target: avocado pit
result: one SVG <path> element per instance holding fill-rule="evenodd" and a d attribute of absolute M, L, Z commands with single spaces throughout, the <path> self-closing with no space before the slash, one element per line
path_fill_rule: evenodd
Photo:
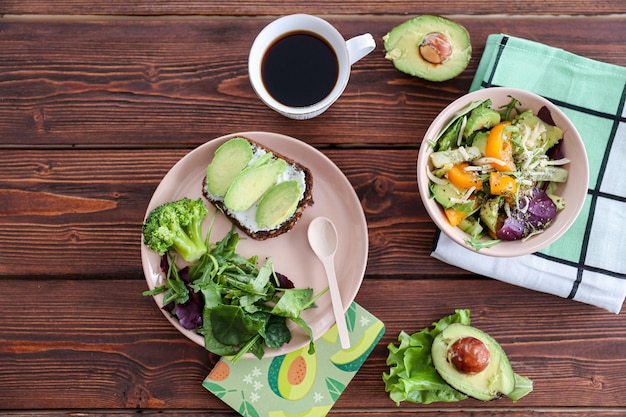
<path fill-rule="evenodd" d="M 481 330 L 470 326 L 458 323 L 452 323 L 442 330 L 433 341 L 431 355 L 434 367 L 444 381 L 457 390 L 467 395 L 483 401 L 488 401 L 502 396 L 511 394 L 515 388 L 515 374 L 504 351 L 497 341 Z"/>
<path fill-rule="evenodd" d="M 453 366 L 460 372 L 466 374 L 476 374 L 486 369 L 490 361 L 490 354 L 486 345 L 480 340 L 474 337 L 463 337 L 456 340 L 451 346 L 448 352 L 448 357 Z"/>
<path fill-rule="evenodd" d="M 433 64 L 442 64 L 449 60 L 452 54 L 453 48 L 448 38 L 442 32 L 434 32 L 427 34 L 419 46 L 419 52 L 423 59 Z"/>

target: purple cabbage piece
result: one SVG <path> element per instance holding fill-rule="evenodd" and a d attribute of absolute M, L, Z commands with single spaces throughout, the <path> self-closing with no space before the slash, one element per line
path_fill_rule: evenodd
<path fill-rule="evenodd" d="M 189 292 L 189 301 L 182 305 L 178 304 L 175 307 L 175 313 L 181 325 L 186 329 L 193 330 L 200 328 L 202 325 L 202 319 L 203 301 L 199 293 L 196 293 L 191 287 L 189 272 L 189 267 L 185 267 L 179 271 L 179 276 L 185 283 Z"/>
<path fill-rule="evenodd" d="M 537 188 L 535 188 L 532 196 L 528 204 L 528 209 L 526 210 L 525 217 L 526 222 L 535 230 L 544 230 L 551 222 L 557 214 L 557 208 L 555 204 L 545 192 Z"/>
<path fill-rule="evenodd" d="M 278 280 L 278 287 L 284 289 L 291 289 L 295 288 L 295 286 L 291 280 L 285 275 L 281 273 L 276 272 L 276 276 Z"/>
<path fill-rule="evenodd" d="M 542 106 L 537 113 L 537 117 L 539 117 L 543 122 L 553 126 L 556 125 L 556 124 L 553 119 L 550 111 L 546 106 Z"/>
<path fill-rule="evenodd" d="M 546 152 L 547 156 L 551 159 L 556 160 L 560 159 L 564 157 L 562 150 L 562 143 L 565 141 L 561 140 Z M 553 119 L 550 110 L 544 106 L 538 111 L 537 116 L 545 123 L 553 126 L 557 126 Z"/>
<path fill-rule="evenodd" d="M 503 226 L 496 232 L 497 238 L 504 240 L 514 240 L 523 239 L 525 231 L 526 228 L 524 222 L 517 217 L 512 216 L 505 219 Z"/>
<path fill-rule="evenodd" d="M 188 302 L 182 305 L 178 304 L 175 307 L 176 316 L 178 319 L 182 327 L 189 330 L 196 330 L 202 326 L 202 307 L 199 295 L 194 292 L 190 293 L 190 298 Z"/>
<path fill-rule="evenodd" d="M 538 188 L 534 188 L 528 201 L 527 208 L 524 199 L 520 203 L 520 209 L 505 220 L 502 227 L 496 233 L 498 238 L 504 240 L 519 240 L 529 235 L 533 232 L 543 230 L 549 226 L 557 213 L 557 208 L 555 204 L 545 192 Z"/>
<path fill-rule="evenodd" d="M 193 330 L 199 329 L 202 325 L 202 318 L 203 302 L 201 296 L 192 289 L 191 286 L 189 274 L 189 267 L 185 267 L 178 271 L 180 277 L 185 283 L 189 291 L 189 301 L 182 305 L 171 302 L 163 306 L 162 309 L 174 315 L 178 318 L 180 325 L 186 329 Z M 166 273 L 169 268 L 169 261 L 167 255 L 166 255 L 161 258 L 161 269 Z"/>
<path fill-rule="evenodd" d="M 190 300 L 184 304 L 176 304 L 176 316 L 181 326 L 188 330 L 194 330 L 199 329 L 202 325 L 202 307 L 201 305 Z"/>

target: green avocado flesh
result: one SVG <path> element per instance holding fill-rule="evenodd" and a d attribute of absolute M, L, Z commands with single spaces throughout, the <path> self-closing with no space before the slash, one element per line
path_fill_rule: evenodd
<path fill-rule="evenodd" d="M 463 136 L 468 137 L 475 132 L 485 129 L 489 129 L 500 123 L 501 119 L 500 113 L 488 107 L 483 107 L 481 106 L 471 111 L 467 119 L 467 122 L 463 131 Z"/>
<path fill-rule="evenodd" d="M 410 75 L 432 81 L 444 81 L 458 76 L 467 66 L 471 57 L 472 48 L 469 35 L 466 29 L 458 23 L 440 16 L 420 15 L 395 27 L 383 37 L 383 43 L 386 53 L 385 58 L 393 62 L 394 66 L 399 70 Z M 427 52 L 433 53 L 432 45 L 436 46 L 434 50 L 439 52 L 434 60 Z"/>
<path fill-rule="evenodd" d="M 229 210 L 236 212 L 244 211 L 248 209 L 267 191 L 277 182 L 279 176 L 284 172 L 287 167 L 287 163 L 282 159 L 278 159 L 257 167 L 251 167 L 243 170 L 234 180 L 228 190 L 224 198 L 224 203 Z"/>
<path fill-rule="evenodd" d="M 294 180 L 287 180 L 279 183 L 271 187 L 261 198 L 258 204 L 255 220 L 260 228 L 271 228 L 281 223 L 285 220 L 293 215 L 298 205 L 302 192 L 300 184 Z"/>
<path fill-rule="evenodd" d="M 214 196 L 223 197 L 234 180 L 244 167 L 246 167 L 253 157 L 253 151 L 249 142 L 243 138 L 234 138 L 222 144 L 218 149 L 217 149 L 211 162 L 207 167 L 206 183 L 209 192 Z"/>
<path fill-rule="evenodd" d="M 432 347 L 432 358 L 435 368 L 440 375 L 450 386 L 463 393 L 480 400 L 487 401 L 497 398 L 502 395 L 510 396 L 516 388 L 516 376 L 503 349 L 491 336 L 476 328 L 458 323 L 453 323 L 448 326 L 434 339 Z M 468 373 L 457 369 L 453 363 L 452 358 L 455 349 L 451 349 L 455 342 L 464 338 L 474 338 L 483 343 L 489 353 L 489 361 L 485 368 L 475 373 Z"/>

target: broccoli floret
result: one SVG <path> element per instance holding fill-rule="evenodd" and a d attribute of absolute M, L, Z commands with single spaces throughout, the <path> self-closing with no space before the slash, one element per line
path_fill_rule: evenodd
<path fill-rule="evenodd" d="M 144 237 L 144 243 L 151 249 L 162 255 L 171 250 L 177 252 L 185 261 L 192 263 L 198 260 L 207 250 L 206 242 L 203 237 L 202 228 L 203 219 L 207 216 L 208 211 L 201 198 L 194 200 L 187 197 L 177 201 L 165 203 L 152 210 L 148 215 L 143 225 L 142 230 Z"/>

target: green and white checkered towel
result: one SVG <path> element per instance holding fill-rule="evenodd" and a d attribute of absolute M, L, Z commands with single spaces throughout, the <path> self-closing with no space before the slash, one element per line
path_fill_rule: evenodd
<path fill-rule="evenodd" d="M 577 221 L 564 236 L 544 250 L 533 254 L 515 258 L 493 258 L 473 252 L 453 242 L 440 232 L 434 243 L 433 257 L 472 272 L 531 289 L 572 299 L 601 307 L 615 313 L 620 313 L 626 294 L 626 176 L 624 172 L 626 164 L 626 68 L 585 58 L 554 47 L 506 35 L 489 35 L 471 90 L 499 86 L 513 87 L 528 90 L 549 99 L 568 115 L 581 135 L 585 144 L 590 166 L 589 188 L 586 203 Z"/>

